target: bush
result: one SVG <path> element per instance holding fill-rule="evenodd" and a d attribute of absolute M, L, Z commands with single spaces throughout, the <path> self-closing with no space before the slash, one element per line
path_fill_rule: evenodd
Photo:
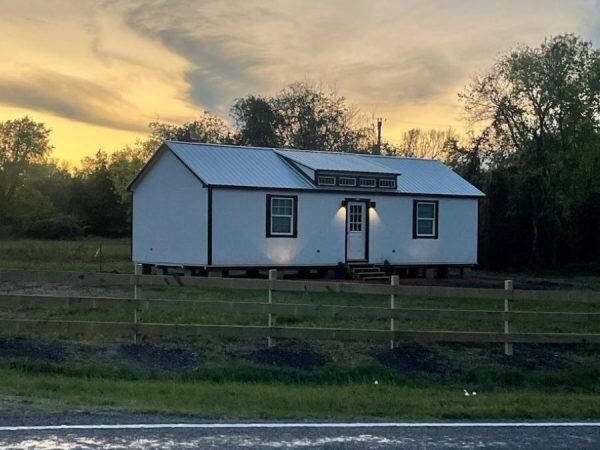
<path fill-rule="evenodd" d="M 23 234 L 27 237 L 43 239 L 72 239 L 84 236 L 84 228 L 75 216 L 62 214 L 52 217 L 33 221 L 25 227 Z"/>

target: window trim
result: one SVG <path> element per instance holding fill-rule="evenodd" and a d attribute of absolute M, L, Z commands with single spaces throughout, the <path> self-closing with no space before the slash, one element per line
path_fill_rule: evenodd
<path fill-rule="evenodd" d="M 372 188 L 377 188 L 378 183 L 377 182 L 377 178 L 375 177 L 362 177 L 358 179 L 359 183 L 359 187 Z M 373 184 L 369 185 L 362 184 L 364 180 L 368 180 L 373 181 Z"/>
<path fill-rule="evenodd" d="M 395 189 L 396 187 L 396 180 L 392 178 L 379 178 L 379 181 L 378 186 L 381 188 L 391 189 Z M 383 186 L 382 183 L 383 182 L 389 182 L 392 184 L 388 186 Z"/>
<path fill-rule="evenodd" d="M 336 180 L 336 176 L 332 175 L 318 175 L 317 180 L 317 184 L 321 186 L 335 186 L 337 185 Z M 333 180 L 332 183 L 324 183 L 320 180 L 323 178 L 330 178 Z"/>
<path fill-rule="evenodd" d="M 282 195 L 266 194 L 266 238 L 296 238 L 297 235 L 298 195 Z M 292 199 L 292 217 L 291 224 L 292 228 L 291 233 L 273 233 L 271 229 L 271 220 L 272 216 L 271 211 L 272 203 L 272 199 Z"/>
<path fill-rule="evenodd" d="M 439 233 L 439 200 L 425 200 L 413 199 L 413 239 L 438 239 Z M 433 220 L 434 230 L 434 234 L 422 234 L 418 233 L 418 204 L 432 204 L 434 207 L 434 215 L 433 219 L 426 219 L 429 220 Z"/>
<path fill-rule="evenodd" d="M 338 179 L 338 185 L 344 187 L 356 187 L 357 185 L 357 179 L 356 177 L 348 176 L 340 176 Z M 343 185 L 342 180 L 348 180 L 352 181 L 352 184 L 344 184 Z"/>

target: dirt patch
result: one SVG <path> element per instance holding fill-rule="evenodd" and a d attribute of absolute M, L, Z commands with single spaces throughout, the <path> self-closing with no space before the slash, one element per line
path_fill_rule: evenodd
<path fill-rule="evenodd" d="M 138 369 L 148 369 L 178 371 L 192 371 L 197 365 L 197 352 L 193 349 L 188 347 L 168 346 L 159 346 L 148 343 L 134 344 L 115 344 L 97 345 L 50 339 L 10 338 L 0 338 L 0 357 L 33 359 L 59 363 L 70 362 L 91 361 L 132 367 Z"/>
<path fill-rule="evenodd" d="M 322 366 L 329 362 L 330 358 L 315 351 L 308 344 L 291 342 L 277 344 L 273 347 L 259 349 L 243 352 L 240 356 L 257 363 L 270 365 L 285 366 L 307 370 L 312 370 Z"/>
<path fill-rule="evenodd" d="M 53 362 L 63 362 L 73 358 L 75 353 L 73 344 L 65 341 L 49 339 L 34 339 L 15 337 L 8 337 L 6 338 L 0 338 L 0 357 L 20 357 L 25 358 L 40 359 Z"/>
<path fill-rule="evenodd" d="M 436 374 L 448 374 L 454 372 L 454 368 L 449 361 L 445 359 L 435 351 L 421 346 L 416 345 L 412 346 L 403 346 L 390 350 L 380 351 L 374 354 L 374 357 L 382 364 L 402 373 L 409 373 L 422 372 Z"/>
<path fill-rule="evenodd" d="M 562 346 L 527 344 L 519 344 L 514 346 L 514 352 L 513 356 L 505 356 L 503 349 L 497 349 L 491 353 L 491 358 L 495 361 L 504 365 L 516 368 L 530 370 L 559 370 L 568 368 L 573 365 L 565 356 L 565 351 L 572 351 L 572 346 L 570 349 Z"/>
<path fill-rule="evenodd" d="M 160 346 L 149 343 L 142 343 L 140 344 L 122 344 L 115 347 L 109 351 L 110 357 L 115 362 L 143 369 L 154 369 L 176 371 L 192 371 L 197 365 L 198 354 L 194 349 L 186 347 L 170 346 Z"/>

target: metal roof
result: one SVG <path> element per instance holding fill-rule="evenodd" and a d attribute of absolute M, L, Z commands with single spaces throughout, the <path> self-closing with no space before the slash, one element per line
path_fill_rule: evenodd
<path fill-rule="evenodd" d="M 390 174 L 399 175 L 399 172 L 384 165 L 380 165 L 375 160 L 362 157 L 358 154 L 317 151 L 295 150 L 275 150 L 277 153 L 286 158 L 314 170 L 356 172 Z"/>
<path fill-rule="evenodd" d="M 397 171 L 401 173 L 397 180 L 397 188 L 398 192 L 438 195 L 473 196 L 484 196 L 485 194 L 457 174 L 447 166 L 438 160 L 411 158 L 376 156 L 364 156 L 365 158 L 374 159 L 380 164 Z"/>
<path fill-rule="evenodd" d="M 230 145 L 191 143 L 166 141 L 165 145 L 200 179 L 208 185 L 262 188 L 281 188 L 301 190 L 311 189 L 334 190 L 345 190 L 341 188 L 323 188 L 312 183 L 294 166 L 295 162 L 317 170 L 364 172 L 398 175 L 397 192 L 410 194 L 468 196 L 483 196 L 484 194 L 442 163 L 436 160 L 355 154 L 236 146 Z M 390 192 L 389 188 L 381 191 Z"/>
<path fill-rule="evenodd" d="M 294 170 L 271 149 L 220 145 L 187 143 L 168 141 L 164 143 L 203 181 L 209 185 L 223 185 L 253 187 L 306 189 L 314 187 L 308 180 Z"/>

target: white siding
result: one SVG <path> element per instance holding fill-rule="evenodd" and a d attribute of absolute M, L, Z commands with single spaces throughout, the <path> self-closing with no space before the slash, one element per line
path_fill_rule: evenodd
<path fill-rule="evenodd" d="M 207 261 L 207 189 L 202 187 L 201 183 L 169 150 L 157 158 L 134 188 L 133 199 L 133 240 L 132 251 L 133 261 L 140 263 L 183 265 L 205 265 Z"/>
<path fill-rule="evenodd" d="M 274 191 L 240 190 L 221 190 L 214 188 L 213 193 L 213 265 L 334 265 L 344 260 L 345 222 L 345 211 L 340 206 L 341 200 L 335 195 L 314 194 Z M 277 195 L 298 195 L 298 238 L 266 237 L 266 193 Z"/>
<path fill-rule="evenodd" d="M 271 191 L 219 189 L 215 188 L 213 192 L 213 265 L 219 266 L 270 265 L 334 265 L 345 260 L 345 208 L 340 207 L 342 200 L 353 195 Z M 439 201 L 439 239 L 412 239 L 413 201 L 417 197 L 370 195 L 365 192 L 360 198 L 369 198 L 377 203 L 376 208 L 370 210 L 369 261 L 373 263 L 382 263 L 387 259 L 390 263 L 400 265 L 425 264 L 475 264 L 477 260 L 477 200 L 466 198 L 425 198 Z M 298 195 L 298 238 L 266 238 L 266 196 L 267 192 L 274 195 Z"/>
<path fill-rule="evenodd" d="M 477 235 L 478 203 L 477 199 L 460 198 L 400 197 L 382 196 L 377 199 L 377 208 L 370 213 L 370 261 L 377 262 L 388 261 L 393 264 L 403 265 L 422 264 L 477 264 Z M 413 199 L 439 201 L 438 222 L 438 239 L 413 239 Z"/>

